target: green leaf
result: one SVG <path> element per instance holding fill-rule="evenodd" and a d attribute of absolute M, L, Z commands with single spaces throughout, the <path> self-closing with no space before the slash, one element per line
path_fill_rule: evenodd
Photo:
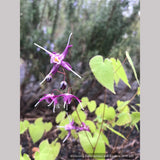
<path fill-rule="evenodd" d="M 136 71 L 132 60 L 131 57 L 130 57 L 128 52 L 126 50 L 126 56 L 129 62 L 134 73 L 134 75 L 136 79 L 138 84 L 140 85 L 139 80 L 138 80 Z"/>
<path fill-rule="evenodd" d="M 82 97 L 81 101 L 83 102 L 81 103 L 85 103 L 89 102 L 89 101 L 88 97 Z"/>
<path fill-rule="evenodd" d="M 115 58 L 113 58 L 109 59 L 113 62 L 112 63 L 114 70 L 114 78 L 117 86 L 120 79 L 130 88 L 131 88 L 130 84 L 129 84 L 127 76 L 123 67 L 119 59 L 117 59 L 117 62 Z"/>
<path fill-rule="evenodd" d="M 93 153 L 93 149 L 89 141 L 90 139 L 90 142 L 92 140 L 92 136 L 90 132 L 86 132 L 86 133 L 85 135 L 85 132 L 86 131 L 82 131 L 78 133 L 79 137 L 80 143 L 84 151 L 89 155 Z M 86 134 L 88 134 L 87 135 L 86 137 Z M 88 137 L 89 139 L 88 141 Z"/>
<path fill-rule="evenodd" d="M 20 121 L 20 134 L 22 134 L 27 130 L 29 126 L 29 122 L 26 120 L 22 121 Z"/>
<path fill-rule="evenodd" d="M 32 139 L 33 143 L 37 143 L 36 142 L 41 139 L 44 133 L 44 127 L 40 125 L 30 124 L 29 129 L 29 133 Z"/>
<path fill-rule="evenodd" d="M 131 117 L 132 121 L 131 119 L 131 125 L 134 125 L 140 121 L 140 112 L 132 112 Z"/>
<path fill-rule="evenodd" d="M 89 128 L 92 133 L 94 133 L 96 129 L 96 128 L 95 124 L 91 121 L 90 120 L 86 120 L 85 123 Z"/>
<path fill-rule="evenodd" d="M 86 119 L 86 115 L 85 112 L 80 110 L 78 111 L 78 115 L 77 115 L 77 112 L 75 111 L 72 114 L 72 118 L 73 118 L 75 123 L 79 124 L 80 125 L 81 124 L 81 121 L 83 122 L 85 122 Z M 79 118 L 81 119 L 79 120 Z M 82 120 L 80 121 L 80 120 Z M 79 116 L 78 116 L 79 115 Z"/>
<path fill-rule="evenodd" d="M 126 109 L 124 108 L 129 107 L 127 105 L 131 102 L 129 100 L 127 101 L 122 101 L 118 100 L 117 103 L 117 107 L 118 105 L 117 109 L 119 112 L 123 112 L 124 109 L 126 111 L 130 108 Z"/>
<path fill-rule="evenodd" d="M 106 145 L 110 146 L 108 138 L 102 133 L 101 134 L 103 139 Z"/>
<path fill-rule="evenodd" d="M 29 129 L 29 133 L 32 139 L 33 143 L 35 143 L 42 138 L 42 137 L 44 133 L 45 128 L 44 127 L 44 123 L 42 122 L 42 118 L 39 118 L 35 120 L 34 124 L 30 124 Z"/>
<path fill-rule="evenodd" d="M 113 107 L 112 107 L 105 108 L 105 111 L 104 120 L 109 120 L 109 121 L 114 119 L 116 114 L 115 109 Z"/>
<path fill-rule="evenodd" d="M 78 137 L 76 130 L 71 130 L 71 134 L 76 140 Z"/>
<path fill-rule="evenodd" d="M 137 95 L 140 95 L 140 87 L 138 87 L 137 91 Z"/>
<path fill-rule="evenodd" d="M 96 109 L 96 101 L 92 100 L 93 101 L 88 102 L 87 106 L 88 104 L 88 107 L 89 111 L 92 112 Z"/>
<path fill-rule="evenodd" d="M 116 125 L 121 126 L 122 126 L 131 122 L 131 115 L 129 113 L 123 112 L 118 115 L 118 119 L 116 123 Z"/>
<path fill-rule="evenodd" d="M 87 97 L 83 97 L 81 100 L 82 102 L 81 103 L 83 108 L 85 108 L 87 105 L 89 101 Z M 79 104 L 78 103 L 77 110 L 81 110 L 81 105 Z"/>
<path fill-rule="evenodd" d="M 62 130 L 60 134 L 58 136 L 62 141 L 68 133 L 66 130 Z"/>
<path fill-rule="evenodd" d="M 99 106 L 99 108 L 98 106 L 95 112 L 96 115 L 100 117 L 102 117 L 104 109 L 104 105 L 105 107 L 105 109 L 109 107 L 105 104 L 103 103 L 102 102 Z"/>
<path fill-rule="evenodd" d="M 124 136 L 125 135 L 123 135 L 119 132 L 110 127 L 111 126 L 106 125 L 106 127 L 114 133 L 123 138 L 126 139 Z"/>
<path fill-rule="evenodd" d="M 34 123 L 36 124 L 34 125 L 43 125 L 43 118 L 41 117 L 39 118 L 37 118 Z"/>
<path fill-rule="evenodd" d="M 60 123 L 65 117 L 66 113 L 65 111 L 61 111 L 56 117 L 56 123 Z"/>
<path fill-rule="evenodd" d="M 112 64 L 112 62 L 108 59 L 106 58 L 103 62 L 103 57 L 99 55 L 96 56 L 91 59 L 89 63 L 91 70 L 93 73 L 95 77 L 100 84 L 108 89 L 115 94 L 114 87 L 114 72 Z"/>
<path fill-rule="evenodd" d="M 98 160 L 105 160 L 104 155 L 105 157 L 105 142 L 103 138 L 105 137 L 102 137 L 102 134 L 99 136 L 99 132 L 100 131 L 96 132 L 95 133 L 92 140 L 93 144 L 94 144 L 95 150 L 94 154 L 94 158 Z M 98 156 L 100 153 L 101 157 Z M 98 140 L 98 142 L 97 141 L 97 138 Z M 98 143 L 94 143 L 95 142 L 96 142 Z M 98 138 L 99 137 L 99 140 Z"/>
<path fill-rule="evenodd" d="M 50 144 L 49 145 L 48 140 L 45 140 L 41 142 L 39 148 L 39 152 L 36 152 L 35 156 L 35 160 L 42 160 L 46 159 L 48 160 L 52 160 L 56 159 L 57 155 L 58 156 L 60 149 L 61 146 L 60 143 L 57 142 L 56 144 L 54 141 Z"/>
<path fill-rule="evenodd" d="M 46 132 L 50 131 L 52 128 L 52 123 L 51 122 L 48 122 L 44 123 L 44 128 Z"/>
<path fill-rule="evenodd" d="M 58 135 L 60 139 L 64 139 L 64 137 L 68 134 L 68 130 L 67 132 L 64 128 L 57 128 L 62 131 L 61 132 L 59 135 Z M 66 118 L 64 119 L 60 122 L 59 126 L 64 126 L 68 124 L 69 124 L 69 120 L 70 119 Z"/>
<path fill-rule="evenodd" d="M 79 137 L 80 143 L 84 151 L 91 157 L 93 156 L 93 151 L 95 156 L 93 157 L 98 160 L 100 160 L 98 159 L 104 160 L 103 154 L 104 156 L 105 154 L 105 143 L 101 135 L 99 136 L 99 130 L 97 130 L 94 134 L 93 138 L 90 132 L 86 132 L 86 133 L 85 135 L 85 131 L 82 131 L 78 133 Z M 100 154 L 103 156 L 101 158 L 97 158 L 99 157 L 95 155 L 97 155 Z M 92 146 L 95 147 L 95 151 L 94 152 Z M 98 139 L 98 143 L 97 140 L 97 138 Z M 87 133 L 87 137 L 86 135 Z M 89 137 L 89 141 L 88 139 Z M 91 141 L 91 145 L 90 143 Z M 99 137 L 99 140 L 98 138 Z"/>

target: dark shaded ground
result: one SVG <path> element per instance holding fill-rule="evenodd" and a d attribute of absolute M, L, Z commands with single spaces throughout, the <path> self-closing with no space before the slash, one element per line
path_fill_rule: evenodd
<path fill-rule="evenodd" d="M 21 120 L 28 120 L 29 122 L 33 122 L 39 117 L 43 117 L 44 122 L 52 122 L 53 126 L 52 130 L 44 134 L 41 140 L 34 144 L 29 136 L 28 130 L 22 135 L 20 135 L 20 143 L 22 146 L 22 152 L 25 153 L 29 154 L 32 159 L 32 153 L 33 155 L 32 148 L 34 147 L 38 147 L 41 141 L 47 139 L 51 142 L 57 138 L 60 131 L 56 129 L 55 116 L 56 118 L 57 114 L 61 111 L 60 109 L 56 109 L 56 113 L 53 113 L 51 108 L 46 107 L 46 103 L 45 102 L 40 104 L 37 108 L 34 108 L 34 105 L 37 101 L 37 99 L 32 96 L 32 94 L 30 94 L 33 100 L 32 101 L 29 106 L 24 103 L 21 102 Z M 110 147 L 106 146 L 106 159 L 110 160 L 121 159 L 140 159 L 140 133 L 138 132 L 137 131 L 135 127 L 131 129 L 132 128 L 126 127 L 128 128 L 120 127 L 115 127 L 116 130 L 120 132 L 126 137 L 128 137 L 128 141 L 126 142 L 121 138 L 107 130 L 105 133 L 108 138 L 111 145 Z M 131 90 L 127 87 L 121 82 L 120 82 L 118 88 L 117 86 L 116 91 L 117 95 L 116 96 L 111 93 L 112 92 L 107 91 L 107 104 L 110 106 L 116 107 L 116 102 L 118 99 L 123 100 L 129 100 L 135 93 L 137 89 L 138 84 L 134 81 L 133 80 L 132 86 L 132 90 Z M 60 152 L 57 158 L 57 160 L 62 160 L 71 159 L 67 157 L 71 154 L 76 154 L 83 155 L 84 153 L 82 148 L 79 142 L 79 140 L 75 140 L 72 136 L 64 143 L 62 143 L 62 140 L 57 140 L 62 144 Z M 103 91 L 103 87 L 101 87 L 98 83 L 94 81 L 90 81 L 87 85 L 91 84 L 90 85 L 90 89 L 89 87 L 87 92 L 85 96 L 89 96 L 89 100 L 97 99 L 97 104 L 102 103 L 104 98 Z M 136 99 L 131 102 L 131 104 L 135 106 L 138 111 L 140 109 L 135 104 L 140 101 L 138 100 L 140 99 Z M 88 115 L 88 119 L 94 119 L 93 115 L 89 114 Z M 79 92 L 79 93 L 80 98 L 83 97 L 83 96 L 84 91 Z M 89 113 L 86 108 L 84 112 Z M 87 87 L 82 87 L 80 88 L 85 88 L 86 91 Z M 138 127 L 140 128 L 140 126 L 138 123 Z M 124 158 L 122 158 L 118 157 L 120 156 Z M 22 96 L 25 97 L 25 95 Z M 81 160 L 81 158 L 78 159 Z M 97 91 L 98 88 L 98 93 Z"/>

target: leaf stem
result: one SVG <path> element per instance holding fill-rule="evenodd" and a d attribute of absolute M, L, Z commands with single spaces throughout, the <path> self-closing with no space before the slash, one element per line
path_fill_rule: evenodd
<path fill-rule="evenodd" d="M 102 122 L 100 127 L 100 131 L 96 142 L 95 146 L 93 150 L 93 158 L 94 156 L 96 147 L 98 143 L 102 130 L 103 123 L 104 121 L 105 107 L 107 96 L 107 90 L 105 89 L 104 101 L 104 105 L 102 118 Z"/>

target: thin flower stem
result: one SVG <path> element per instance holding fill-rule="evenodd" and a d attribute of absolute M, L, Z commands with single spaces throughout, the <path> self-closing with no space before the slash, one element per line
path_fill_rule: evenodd
<path fill-rule="evenodd" d="M 63 93 L 57 89 L 53 89 L 52 91 L 54 91 L 54 90 L 61 94 Z"/>
<path fill-rule="evenodd" d="M 60 71 L 56 71 L 59 73 L 63 74 L 64 76 L 64 73 Z"/>
<path fill-rule="evenodd" d="M 105 107 L 107 96 L 107 90 L 105 89 L 104 101 L 104 105 L 102 118 L 102 122 L 100 127 L 100 131 L 95 145 L 93 151 L 93 158 L 94 156 L 96 147 L 98 143 L 102 130 L 103 123 L 104 121 Z"/>
<path fill-rule="evenodd" d="M 89 142 L 92 147 L 93 150 L 94 148 L 87 134 L 87 131 L 84 131 L 87 138 Z M 82 124 L 82 122 L 78 113 L 77 109 L 76 107 L 76 112 L 79 120 Z"/>
<path fill-rule="evenodd" d="M 66 74 L 64 69 L 62 67 L 64 74 L 64 80 L 65 82 L 65 78 Z"/>

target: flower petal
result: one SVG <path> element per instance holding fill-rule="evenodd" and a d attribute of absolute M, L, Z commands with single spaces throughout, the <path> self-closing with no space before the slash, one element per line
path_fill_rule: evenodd
<path fill-rule="evenodd" d="M 69 50 L 69 48 L 70 48 L 74 45 L 67 45 L 65 49 L 62 53 L 61 55 L 63 56 L 60 58 L 64 59 L 66 56 Z"/>
<path fill-rule="evenodd" d="M 71 71 L 71 67 L 72 68 L 70 64 L 68 62 L 62 61 L 61 64 L 61 66 L 70 71 Z"/>
<path fill-rule="evenodd" d="M 73 71 L 71 66 L 68 62 L 62 61 L 61 62 L 61 66 L 62 66 L 66 69 L 72 72 L 80 78 L 82 77 L 79 75 L 74 71 Z"/>

